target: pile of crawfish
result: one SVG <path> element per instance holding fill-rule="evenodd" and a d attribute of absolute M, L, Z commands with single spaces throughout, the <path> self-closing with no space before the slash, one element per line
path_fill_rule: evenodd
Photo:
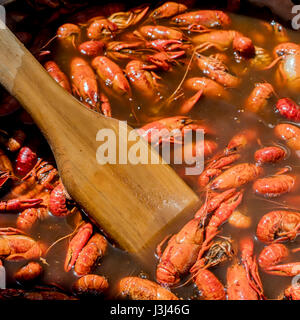
<path fill-rule="evenodd" d="M 282 87 L 294 95 L 300 90 L 300 45 L 289 41 L 287 30 L 277 22 L 260 22 L 277 42 L 272 53 L 255 43 L 263 43 L 258 35 L 249 36 L 231 28 L 231 17 L 223 11 L 189 9 L 187 3 L 167 2 L 156 8 L 145 5 L 125 11 L 123 7 L 115 4 L 73 14 L 67 23 L 58 26 L 54 35 L 46 28 L 32 41 L 26 32 L 15 32 L 19 39 L 24 42 L 54 80 L 64 89 L 75 96 L 87 107 L 108 117 L 122 117 L 112 106 L 121 105 L 126 116 L 148 142 L 159 147 L 165 143 L 179 144 L 186 131 L 204 129 L 206 139 L 201 142 L 205 159 L 205 170 L 192 181 L 202 200 L 202 205 L 188 222 L 174 234 L 167 237 L 157 246 L 156 255 L 158 259 L 154 281 L 141 277 L 130 276 L 122 278 L 116 285 L 114 298 L 175 300 L 181 298 L 171 291 L 192 283 L 197 290 L 197 298 L 211 300 L 266 300 L 261 273 L 290 278 L 300 274 L 300 261 L 288 261 L 289 256 L 299 250 L 288 248 L 289 243 L 295 240 L 300 232 L 299 191 L 299 177 L 285 161 L 290 157 L 300 157 L 300 107 L 292 98 L 280 95 Z M 14 273 L 14 280 L 22 287 L 0 290 L 0 299 L 16 298 L 23 299 L 72 299 L 84 295 L 105 295 L 110 285 L 108 277 L 92 273 L 99 261 L 104 259 L 110 245 L 104 235 L 86 219 L 67 193 L 53 164 L 43 159 L 29 143 L 23 130 L 17 130 L 12 133 L 2 132 L 0 142 L 3 147 L 0 156 L 0 185 L 5 194 L 0 204 L 0 212 L 16 214 L 13 223 L 0 227 L 0 256 L 4 266 L 11 261 L 24 261 L 24 265 Z M 263 81 L 253 84 L 253 89 L 242 103 L 242 112 L 263 116 L 271 112 L 278 122 L 271 129 L 273 141 L 263 144 L 255 128 L 245 128 L 233 136 L 224 148 L 219 147 L 216 131 L 204 122 L 191 116 L 196 109 L 201 107 L 201 99 L 229 101 L 238 93 L 242 82 L 247 80 L 251 70 L 274 75 L 274 83 Z M 72 272 L 76 278 L 72 284 L 72 292 L 64 292 L 60 283 L 48 283 L 49 287 L 27 287 L 41 277 L 44 268 L 48 268 L 47 255 L 62 241 L 66 242 L 64 272 Z M 245 209 L 249 195 L 271 203 L 277 208 L 260 216 L 255 235 L 242 237 L 238 241 L 220 234 L 225 223 L 238 230 L 248 230 L 254 221 Z M 31 231 L 38 225 L 54 217 L 73 220 L 73 231 L 50 244 L 32 236 Z M 5 93 L 0 105 L 0 114 L 7 117 L 19 108 L 18 101 Z M 294 283 L 283 290 L 279 299 L 300 300 L 300 285 Z M 214 273 L 215 267 L 228 262 L 227 284 L 222 283 Z M 170 76 L 179 80 L 175 88 L 164 86 L 164 80 Z M 23 110 L 19 119 L 27 125 L 31 123 L 30 118 Z M 154 134 L 157 129 L 165 129 L 163 138 Z M 274 200 L 284 195 L 289 197 L 287 202 Z M 62 51 L 68 54 L 60 60 L 56 53 Z M 265 245 L 259 253 L 255 250 L 258 243 Z M 200 145 L 193 143 L 191 157 Z M 143 105 L 143 101 L 151 101 L 151 109 Z M 55 25 L 55 16 L 47 21 Z M 179 172 L 189 184 L 190 179 Z"/>

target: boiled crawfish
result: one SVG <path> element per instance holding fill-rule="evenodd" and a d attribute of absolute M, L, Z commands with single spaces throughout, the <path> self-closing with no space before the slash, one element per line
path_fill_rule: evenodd
<path fill-rule="evenodd" d="M 228 239 L 223 241 L 218 241 L 214 242 L 204 257 L 200 259 L 197 263 L 198 269 L 193 277 L 195 283 L 197 287 L 201 292 L 202 297 L 206 300 L 225 300 L 226 296 L 224 287 L 217 277 L 211 272 L 208 268 L 215 266 L 231 258 L 233 254 L 231 243 Z"/>
<path fill-rule="evenodd" d="M 179 300 L 173 293 L 166 289 L 162 287 L 156 283 L 149 280 L 136 277 L 126 277 L 121 279 L 118 285 L 117 291 L 118 295 L 129 298 L 133 300 Z"/>
<path fill-rule="evenodd" d="M 281 175 L 276 175 L 269 177 L 259 179 L 254 182 L 253 187 L 253 191 L 257 194 L 262 195 L 269 198 L 273 197 L 277 197 L 283 194 L 290 192 L 293 188 L 295 184 L 295 177 L 285 174 L 279 174 Z"/>
<path fill-rule="evenodd" d="M 109 285 L 107 280 L 105 277 L 97 275 L 92 274 L 88 274 L 76 280 L 72 287 L 73 292 L 77 295 L 86 295 L 84 294 L 93 295 L 97 295 L 101 294 L 108 289 Z"/>
<path fill-rule="evenodd" d="M 187 6 L 183 4 L 175 2 L 167 2 L 152 11 L 148 18 L 149 20 L 154 19 L 152 20 L 164 19 L 169 18 L 182 13 L 186 11 L 187 10 Z"/>
<path fill-rule="evenodd" d="M 231 24 L 231 20 L 227 14 L 222 11 L 214 10 L 197 10 L 199 11 L 194 11 L 181 14 L 176 16 L 171 19 L 171 22 L 182 28 L 183 27 L 187 27 L 191 30 L 201 30 L 205 27 L 209 28 L 222 27 L 226 27 Z"/>
<path fill-rule="evenodd" d="M 59 67 L 54 61 L 47 61 L 44 66 L 47 71 L 52 78 L 62 87 L 67 91 L 70 93 L 71 93 L 71 87 L 68 79 L 66 75 Z"/>
<path fill-rule="evenodd" d="M 297 236 L 299 232 L 300 228 L 300 213 L 291 211 L 273 211 L 264 215 L 259 222 L 257 228 L 256 234 L 259 240 L 266 243 L 278 242 L 282 242 L 288 240 L 294 240 Z"/>
<path fill-rule="evenodd" d="M 182 137 L 188 132 L 192 130 L 204 130 L 204 133 L 212 134 L 215 132 L 210 128 L 201 123 L 201 121 L 193 120 L 191 118 L 184 116 L 176 116 L 168 118 L 164 118 L 160 120 L 149 123 L 145 125 L 136 131 L 141 135 L 141 136 L 154 146 L 166 141 L 173 143 L 176 143 L 179 139 L 179 143 L 182 143 Z"/>
<path fill-rule="evenodd" d="M 197 36 L 193 38 L 193 41 L 196 45 L 195 51 L 202 52 L 210 48 L 216 48 L 217 50 L 224 51 L 231 47 L 240 54 L 244 57 L 250 58 L 254 56 L 255 52 L 255 49 L 251 39 L 245 36 L 241 33 L 234 30 L 222 30 L 218 31 L 211 31 Z"/>
<path fill-rule="evenodd" d="M 6 259 L 4 260 L 14 261 L 29 260 L 36 259 L 40 258 L 43 254 L 45 249 L 44 245 L 27 236 L 20 234 L 19 230 L 15 229 L 7 228 L 0 228 L 0 255 Z"/>
<path fill-rule="evenodd" d="M 300 272 L 300 262 L 292 262 L 284 264 L 278 264 L 288 257 L 289 253 L 288 249 L 282 244 L 278 243 L 274 243 L 264 248 L 261 253 L 259 257 L 259 263 L 263 270 L 268 273 L 273 275 L 288 276 L 297 276 Z"/>
<path fill-rule="evenodd" d="M 227 273 L 227 292 L 229 300 L 260 300 L 265 299 L 263 292 L 262 284 L 259 276 L 257 264 L 256 259 L 253 255 L 254 246 L 252 238 L 245 238 L 240 241 L 241 253 L 241 265 L 235 262 L 232 266 L 228 268 Z"/>
<path fill-rule="evenodd" d="M 233 88 L 237 87 L 240 83 L 240 79 L 234 75 L 230 73 L 229 69 L 222 62 L 215 58 L 211 57 L 207 57 L 201 54 L 197 53 L 196 56 L 196 62 L 200 70 L 207 76 L 213 80 L 226 87 Z"/>
<path fill-rule="evenodd" d="M 72 91 L 75 96 L 79 98 L 85 105 L 94 110 L 99 111 L 99 91 L 96 76 L 93 70 L 90 66 L 88 62 L 81 58 L 76 57 L 71 60 L 70 68 L 70 72 L 72 85 Z"/>

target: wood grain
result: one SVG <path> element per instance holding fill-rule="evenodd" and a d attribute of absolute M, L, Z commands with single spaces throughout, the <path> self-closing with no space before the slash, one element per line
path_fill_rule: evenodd
<path fill-rule="evenodd" d="M 110 128 L 118 134 L 119 121 L 107 118 L 88 109 L 58 85 L 9 30 L 0 30 L 0 81 L 20 102 L 31 115 L 47 139 L 53 151 L 63 183 L 70 194 L 99 225 L 116 241 L 125 249 L 140 256 L 151 239 L 161 232 L 167 225 L 196 205 L 198 198 L 194 193 L 177 175 L 167 164 L 151 165 L 133 164 L 121 165 L 99 165 L 96 160 L 96 151 L 100 144 L 96 139 L 96 135 L 99 129 Z M 143 142 L 150 153 L 156 153 L 147 143 Z"/>

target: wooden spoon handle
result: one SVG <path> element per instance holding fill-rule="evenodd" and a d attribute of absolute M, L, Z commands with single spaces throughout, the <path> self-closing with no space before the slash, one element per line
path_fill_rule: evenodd
<path fill-rule="evenodd" d="M 125 249 L 136 254 L 140 254 L 155 235 L 161 234 L 167 225 L 179 218 L 197 204 L 198 198 L 192 191 L 176 174 L 166 163 L 153 164 L 131 163 L 124 164 L 107 162 L 103 164 L 98 162 L 98 151 L 99 143 L 97 137 L 100 129 L 114 131 L 116 140 L 116 155 L 123 148 L 127 154 L 134 142 L 128 142 L 127 135 L 120 133 L 118 120 L 105 117 L 84 107 L 81 103 L 56 83 L 43 68 L 8 29 L 4 28 L 0 32 L 0 81 L 19 101 L 31 115 L 49 142 L 56 160 L 60 175 L 66 188 L 74 200 L 85 209 L 94 220 Z M 148 159 L 159 158 L 158 154 L 151 148 L 145 140 L 141 139 L 140 143 L 147 152 Z M 131 132 L 138 138 L 137 133 Z M 128 131 L 133 129 L 127 126 Z"/>

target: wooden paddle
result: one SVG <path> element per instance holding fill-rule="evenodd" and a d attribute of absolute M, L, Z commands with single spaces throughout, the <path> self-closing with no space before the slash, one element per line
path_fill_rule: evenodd
<path fill-rule="evenodd" d="M 15 96 L 30 114 L 45 136 L 53 151 L 61 177 L 65 187 L 72 197 L 121 247 L 130 252 L 140 256 L 149 242 L 161 232 L 168 225 L 190 210 L 196 205 L 198 198 L 194 193 L 177 175 L 167 164 L 110 164 L 100 165 L 96 159 L 97 148 L 102 144 L 96 141 L 97 131 L 104 128 L 113 130 L 118 137 L 119 120 L 107 118 L 85 107 L 56 83 L 30 53 L 4 25 L 0 23 L 0 82 L 11 94 Z M 154 158 L 159 156 L 144 140 L 142 142 Z M 125 145 L 126 136 L 120 134 L 121 145 Z M 131 147 L 129 142 L 127 148 Z"/>

